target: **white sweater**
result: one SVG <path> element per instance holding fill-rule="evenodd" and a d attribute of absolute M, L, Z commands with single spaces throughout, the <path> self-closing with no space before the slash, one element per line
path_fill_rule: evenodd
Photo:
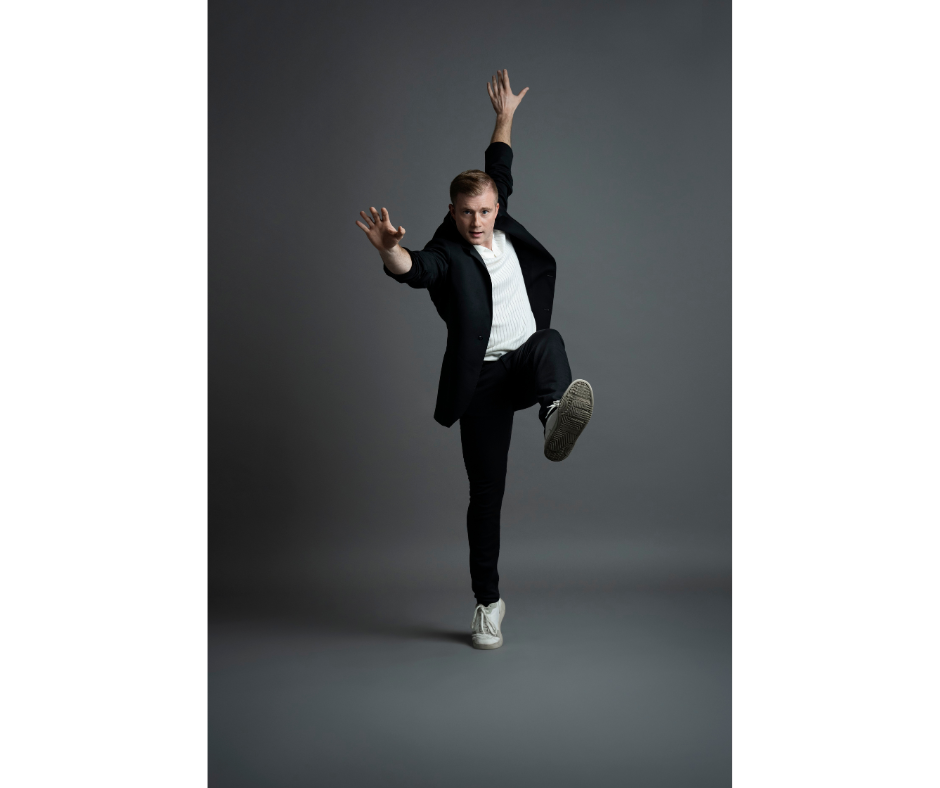
<path fill-rule="evenodd" d="M 492 251 L 481 245 L 475 245 L 475 249 L 479 252 L 488 270 L 492 284 L 493 306 L 493 321 L 484 361 L 492 361 L 522 345 L 536 330 L 535 320 L 532 312 L 518 258 L 510 240 L 502 231 L 494 230 Z"/>

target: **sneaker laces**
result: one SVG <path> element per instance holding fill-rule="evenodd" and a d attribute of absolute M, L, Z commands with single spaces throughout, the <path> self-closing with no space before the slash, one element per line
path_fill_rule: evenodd
<path fill-rule="evenodd" d="M 548 408 L 546 412 L 545 417 L 543 424 L 543 429 L 547 439 L 548 421 L 551 415 L 560 405 L 561 400 L 554 400 Z"/>
<path fill-rule="evenodd" d="M 498 629 L 492 622 L 486 614 L 486 608 L 481 604 L 476 606 L 471 626 L 473 634 L 480 634 L 498 637 Z"/>

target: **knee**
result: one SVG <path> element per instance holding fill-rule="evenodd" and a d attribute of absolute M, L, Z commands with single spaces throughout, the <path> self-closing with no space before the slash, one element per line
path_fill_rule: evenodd
<path fill-rule="evenodd" d="M 470 482 L 469 499 L 470 507 L 478 513 L 499 513 L 505 489 L 505 475 L 501 478 L 495 478 L 484 480 L 474 480 Z"/>
<path fill-rule="evenodd" d="M 559 331 L 553 328 L 547 328 L 536 332 L 536 336 L 539 336 L 539 344 L 550 345 L 557 345 L 564 348 L 564 341 Z"/>

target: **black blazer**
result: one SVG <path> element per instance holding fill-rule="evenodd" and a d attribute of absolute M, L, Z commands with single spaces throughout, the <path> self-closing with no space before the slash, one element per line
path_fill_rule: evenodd
<path fill-rule="evenodd" d="M 434 419 L 449 428 L 463 415 L 473 397 L 485 354 L 492 325 L 492 283 L 482 258 L 475 248 L 461 236 L 449 212 L 431 240 L 421 251 L 408 250 L 413 266 L 406 274 L 396 275 L 384 268 L 387 275 L 414 288 L 426 288 L 438 312 L 447 324 L 448 336 L 441 372 Z M 499 209 L 494 226 L 508 235 L 517 254 L 537 331 L 550 327 L 556 271 L 556 261 L 527 230 L 507 213 L 508 199 L 512 192 L 511 166 L 513 155 L 511 147 L 503 142 L 494 142 L 485 151 L 485 170 L 494 180 L 498 189 Z M 533 404 L 517 402 L 517 408 Z"/>

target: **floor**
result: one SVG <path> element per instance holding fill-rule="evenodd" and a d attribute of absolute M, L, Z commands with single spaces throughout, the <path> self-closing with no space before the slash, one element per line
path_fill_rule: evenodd
<path fill-rule="evenodd" d="M 491 651 L 472 650 L 468 633 L 473 606 L 465 591 L 367 588 L 339 595 L 320 590 L 230 595 L 213 599 L 210 632 L 210 785 L 214 788 L 300 788 L 304 786 L 469 786 L 592 786 L 615 786 L 708 788 L 731 785 L 731 596 L 728 586 L 693 584 L 639 588 L 505 588 L 504 647 Z"/>

